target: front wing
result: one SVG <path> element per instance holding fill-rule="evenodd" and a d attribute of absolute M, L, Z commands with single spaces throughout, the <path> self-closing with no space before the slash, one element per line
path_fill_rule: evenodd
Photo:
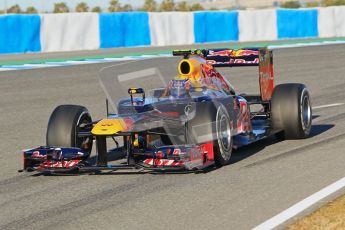
<path fill-rule="evenodd" d="M 127 162 L 120 164 L 112 164 L 96 161 L 94 165 L 90 164 L 88 160 L 88 154 L 77 148 L 51 147 L 43 146 L 23 151 L 23 170 L 18 171 L 34 171 L 46 173 L 73 173 L 110 171 L 127 170 L 135 170 L 140 172 L 151 171 L 186 171 L 201 170 L 214 164 L 213 157 L 213 143 L 207 143 L 209 144 L 195 145 L 161 146 L 161 147 L 143 150 L 137 149 L 132 149 L 131 158 L 128 160 L 128 151 L 123 148 L 119 148 L 121 155 L 121 151 L 127 155 Z"/>

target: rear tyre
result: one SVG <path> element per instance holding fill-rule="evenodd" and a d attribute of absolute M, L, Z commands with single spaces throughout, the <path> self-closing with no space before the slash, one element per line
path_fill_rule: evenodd
<path fill-rule="evenodd" d="M 276 134 L 278 139 L 300 139 L 307 138 L 310 134 L 311 127 L 312 123 L 312 110 L 310 96 L 308 91 L 305 85 L 301 84 L 293 83 L 285 84 L 277 85 L 274 90 L 272 97 L 271 106 L 271 113 L 272 125 L 274 130 L 282 130 L 282 132 Z"/>
<path fill-rule="evenodd" d="M 218 108 L 212 103 L 197 103 L 196 106 L 194 118 L 188 121 L 186 127 L 186 140 L 188 144 L 201 144 L 205 143 L 212 142 L 214 147 L 214 158 L 215 164 L 219 167 L 229 164 L 231 157 L 233 145 L 233 139 L 231 133 L 230 118 L 224 106 L 219 104 Z"/>
<path fill-rule="evenodd" d="M 81 138 L 76 135 L 76 127 L 81 127 L 81 128 L 87 124 L 92 122 L 91 116 L 86 108 L 82 106 L 74 105 L 61 105 L 56 107 L 50 117 L 48 124 L 46 138 L 46 142 L 47 146 L 66 147 L 76 147 L 80 148 L 85 152 L 89 154 L 91 153 L 93 139 L 89 137 L 85 137 Z"/>

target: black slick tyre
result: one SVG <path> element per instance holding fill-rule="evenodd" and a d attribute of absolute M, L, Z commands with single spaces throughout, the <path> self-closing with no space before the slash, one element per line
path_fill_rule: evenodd
<path fill-rule="evenodd" d="M 312 123 L 312 110 L 310 96 L 308 91 L 305 85 L 296 83 L 285 84 L 277 85 L 274 89 L 271 102 L 271 114 L 272 126 L 274 130 L 283 130 L 275 135 L 279 139 L 300 139 L 307 138 L 310 134 Z"/>
<path fill-rule="evenodd" d="M 91 153 L 93 139 L 89 137 L 77 137 L 76 132 L 76 127 L 82 127 L 86 124 L 93 122 L 88 111 L 85 107 L 76 105 L 60 105 L 53 111 L 50 117 L 48 124 L 46 136 L 46 142 L 47 146 L 62 147 L 76 147 L 80 148 L 85 152 L 89 154 Z"/>
<path fill-rule="evenodd" d="M 233 146 L 233 138 L 231 134 L 232 133 L 230 123 L 231 125 L 230 118 L 224 106 L 222 105 L 216 106 L 215 104 L 207 102 L 197 103 L 196 105 L 195 112 L 192 119 L 187 122 L 186 127 L 186 140 L 188 144 L 201 144 L 205 143 L 212 142 L 214 147 L 214 159 L 216 166 L 220 167 L 226 165 L 230 163 Z"/>

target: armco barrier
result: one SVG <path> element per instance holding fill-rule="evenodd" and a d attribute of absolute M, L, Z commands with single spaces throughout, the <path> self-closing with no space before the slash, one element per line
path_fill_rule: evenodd
<path fill-rule="evenodd" d="M 41 51 L 40 40 L 40 17 L 36 15 L 10 15 L 6 16 L 0 16 L 0 53 L 18 53 L 33 52 L 37 52 Z"/>
<path fill-rule="evenodd" d="M 285 9 L 278 9 L 276 13 L 277 13 L 277 21 L 278 39 L 301 38 L 318 37 L 318 30 L 317 17 L 318 13 L 317 9 L 301 9 L 297 10 Z"/>
<path fill-rule="evenodd" d="M 86 50 L 100 49 L 99 22 L 99 15 L 96 13 L 67 13 L 63 14 L 41 14 L 41 31 L 40 29 L 41 37 L 42 52 L 55 51 L 63 51 Z"/>
<path fill-rule="evenodd" d="M 100 48 L 121 47 L 142 46 L 151 44 L 150 36 L 149 23 L 149 18 L 148 13 L 142 12 L 134 12 L 132 13 L 106 13 L 100 14 L 100 44 Z"/>
<path fill-rule="evenodd" d="M 30 15 L 10 15 L 0 16 L 0 53 L 48 52 L 53 51 L 91 50 L 103 48 L 146 46 L 186 45 L 195 43 L 241 41 L 257 41 L 300 38 L 323 37 L 345 37 L 345 6 L 335 7 L 304 9 L 271 9 L 267 10 L 188 12 L 168 12 L 150 13 L 144 12 L 110 13 L 77 13 Z"/>
<path fill-rule="evenodd" d="M 229 12 L 198 12 L 194 13 L 194 33 L 196 43 L 214 42 L 233 41 L 238 41 L 238 12 L 234 11 Z"/>

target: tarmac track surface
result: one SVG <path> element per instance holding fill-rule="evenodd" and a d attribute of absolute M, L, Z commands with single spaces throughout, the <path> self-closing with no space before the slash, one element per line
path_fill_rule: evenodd
<path fill-rule="evenodd" d="M 311 138 L 303 140 L 286 141 L 278 142 L 274 137 L 235 151 L 231 165 L 202 174 L 155 175 L 151 174 L 88 175 L 74 176 L 35 176 L 35 174 L 20 174 L 16 172 L 21 166 L 21 149 L 45 144 L 45 132 L 50 113 L 58 104 L 79 104 L 87 106 L 94 118 L 101 118 L 105 115 L 104 95 L 98 83 L 97 71 L 110 63 L 41 69 L 26 70 L 0 73 L 0 147 L 1 151 L 0 158 L 0 229 L 206 229 L 249 229 L 259 224 L 333 182 L 345 176 L 345 105 L 315 109 Z M 345 103 L 345 45 L 326 46 L 284 49 L 274 51 L 276 83 L 301 82 L 307 85 L 311 93 L 313 106 L 317 106 L 338 103 Z M 238 91 L 247 93 L 258 92 L 257 68 L 235 68 L 224 70 Z M 329 197 L 301 214 L 306 214 L 333 197 Z M 344 189 L 336 194 L 344 193 Z"/>

